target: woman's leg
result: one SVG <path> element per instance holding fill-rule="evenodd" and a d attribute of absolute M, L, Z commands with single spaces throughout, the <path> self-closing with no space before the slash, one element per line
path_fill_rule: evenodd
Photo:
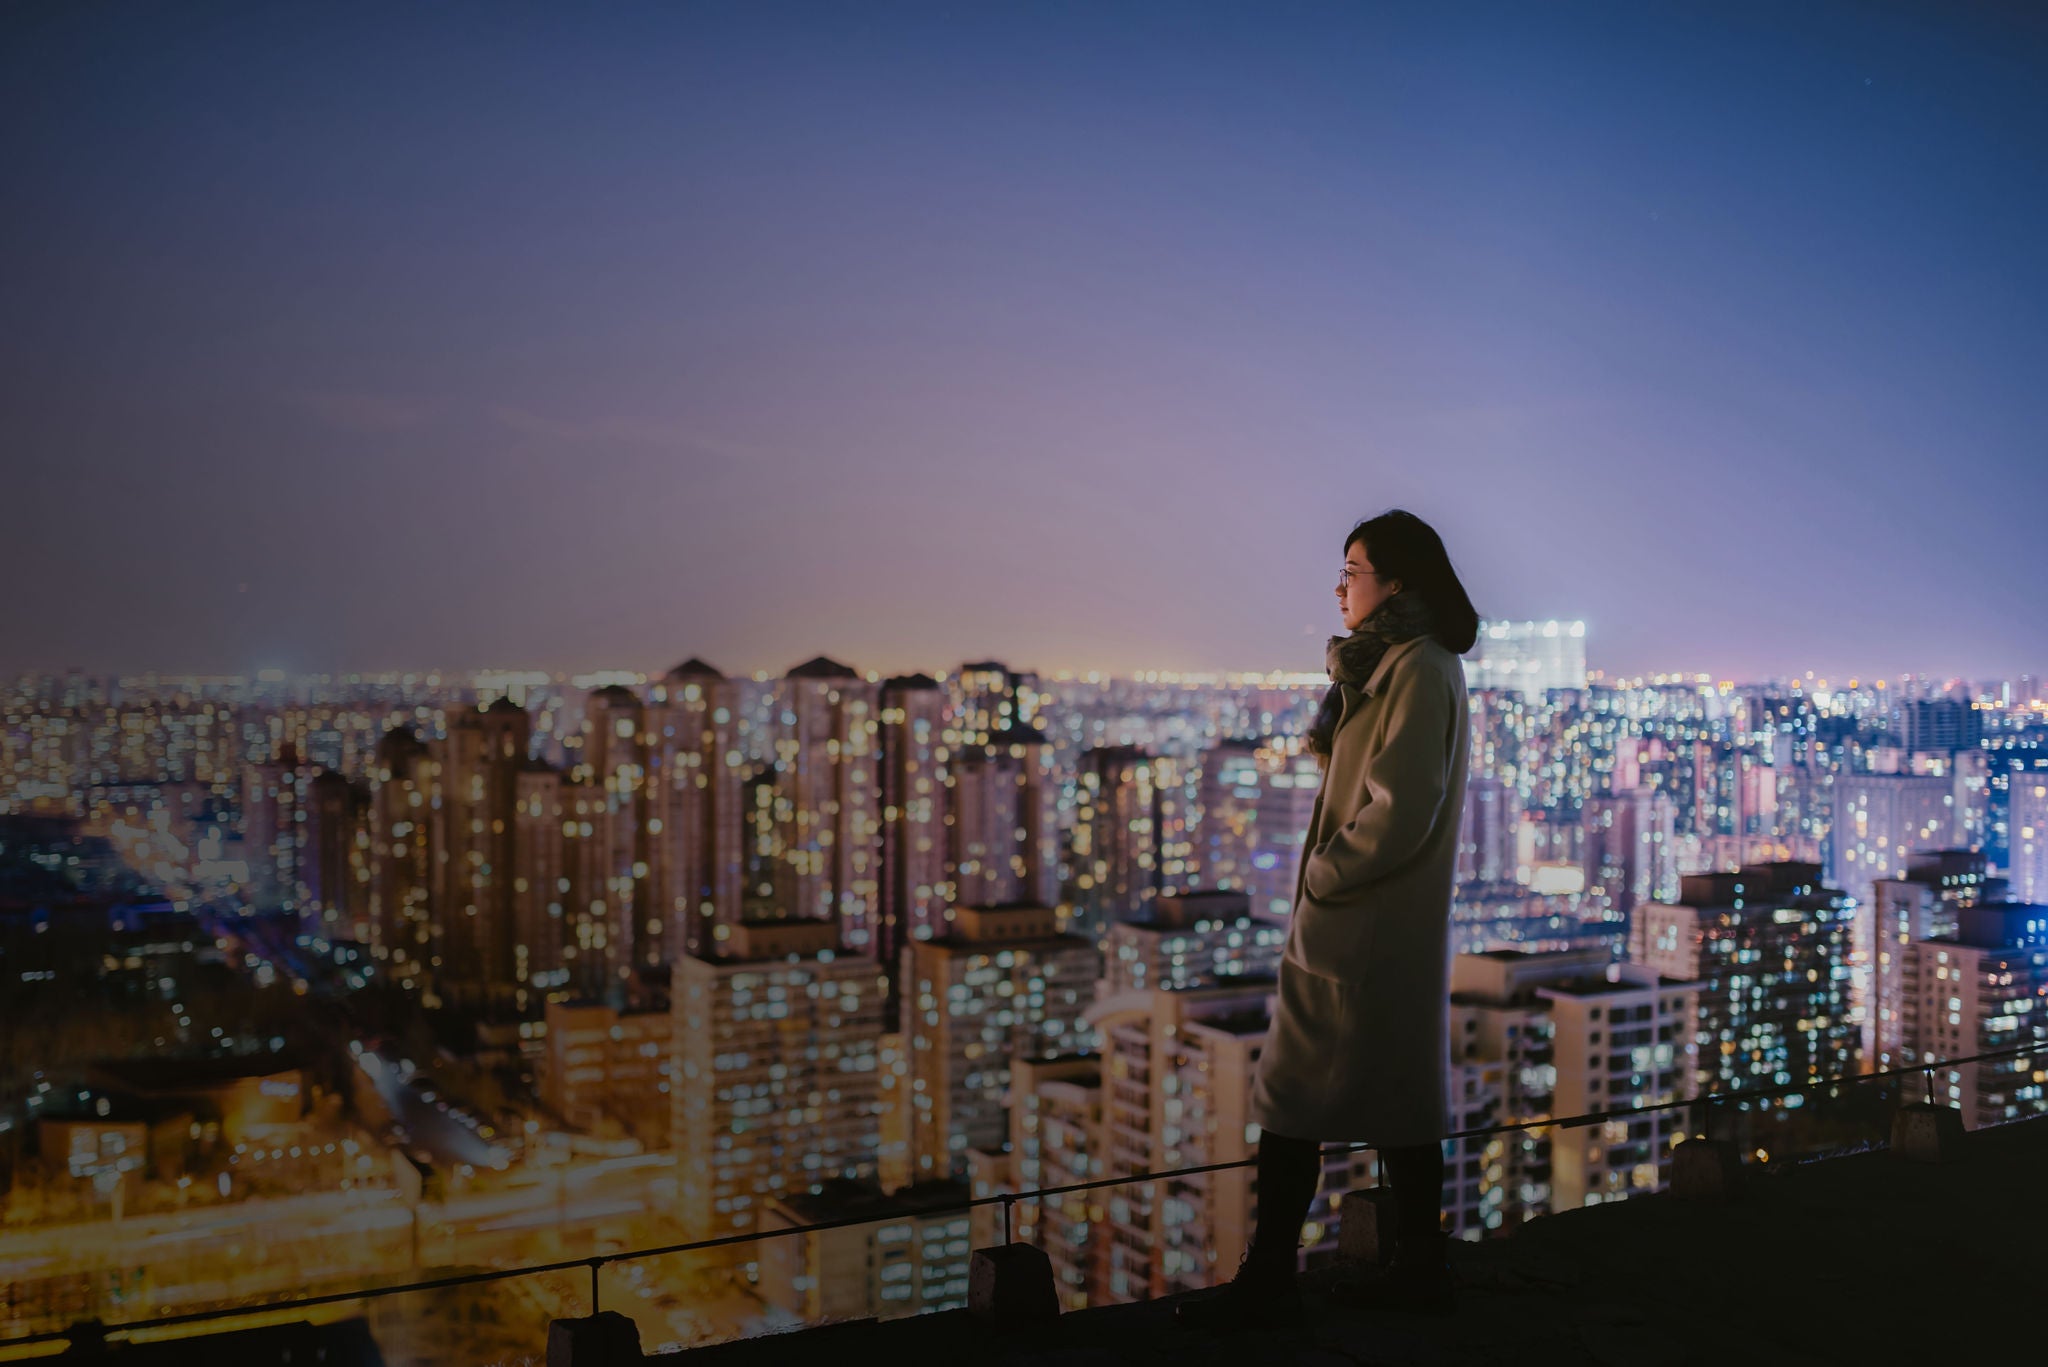
<path fill-rule="evenodd" d="M 1298 1254 L 1301 1230 L 1321 1177 L 1320 1141 L 1293 1137 L 1266 1130 L 1261 1132 L 1257 1160 L 1257 1222 L 1251 1250 L 1254 1261 L 1267 1259 L 1294 1267 Z"/>
<path fill-rule="evenodd" d="M 1381 1150 L 1383 1170 L 1394 1195 L 1397 1251 L 1433 1257 L 1441 1242 L 1441 1205 L 1445 1166 L 1441 1144 L 1434 1142 Z"/>
<path fill-rule="evenodd" d="M 1257 1157 L 1257 1225 L 1236 1275 L 1208 1295 L 1187 1299 L 1175 1308 L 1175 1319 L 1180 1325 L 1203 1330 L 1230 1330 L 1252 1325 L 1272 1326 L 1287 1322 L 1300 1314 L 1301 1298 L 1296 1276 L 1301 1228 L 1320 1178 L 1320 1142 L 1267 1132 L 1261 1132 Z"/>

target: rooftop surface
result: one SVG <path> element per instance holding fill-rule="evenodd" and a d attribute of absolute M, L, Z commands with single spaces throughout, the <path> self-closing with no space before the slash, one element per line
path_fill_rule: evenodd
<path fill-rule="evenodd" d="M 1958 1161 L 1936 1167 L 1912 1163 L 1879 1149 L 1824 1161 L 1750 1169 L 1739 1201 L 1698 1206 L 1662 1194 L 1545 1217 L 1506 1238 L 1453 1246 L 1464 1303 L 1449 1319 L 1351 1311 L 1330 1305 L 1324 1289 L 1350 1271 L 1340 1265 L 1306 1273 L 1307 1313 L 1299 1327 L 1221 1337 L 1189 1333 L 1173 1323 L 1174 1299 L 1072 1312 L 1035 1331 L 998 1329 L 959 1311 L 881 1322 L 861 1321 L 649 1358 L 678 1367 L 751 1367 L 804 1362 L 976 1363 L 978 1367 L 1201 1367 L 1205 1364 L 1402 1367 L 1412 1364 L 1594 1364 L 1617 1367 L 1738 1363 L 1766 1366 L 2032 1360 L 2043 1331 L 2032 1314 L 2044 1265 L 2039 1231 L 2048 1225 L 2048 1118 L 1968 1134 Z M 1236 1250 L 1219 1251 L 1225 1267 L 1235 1267 Z"/>

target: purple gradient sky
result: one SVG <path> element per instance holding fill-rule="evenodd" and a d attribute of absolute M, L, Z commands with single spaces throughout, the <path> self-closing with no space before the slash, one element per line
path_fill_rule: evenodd
<path fill-rule="evenodd" d="M 300 7 L 11 5 L 0 22 L 0 260 L 0 547 L 0 668 L 223 670 L 514 665 L 659 669 L 695 653 L 731 671 L 783 668 L 821 650 L 868 669 L 947 668 L 988 654 L 1033 668 L 1320 668 L 1343 536 L 1355 519 L 1398 503 L 1437 523 L 1485 615 L 1587 617 L 1593 665 L 1615 671 L 2011 674 L 2048 665 L 2040 535 L 2048 491 L 2045 37 L 2039 22 L 1925 7 L 1431 7 L 1385 13 L 1354 5 L 670 6 L 574 13 L 484 5 Z"/>

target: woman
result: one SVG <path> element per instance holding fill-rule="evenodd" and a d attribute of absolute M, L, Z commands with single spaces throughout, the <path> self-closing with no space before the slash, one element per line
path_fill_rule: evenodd
<path fill-rule="evenodd" d="M 1261 1129 L 1257 1159 L 1257 1227 L 1234 1279 L 1212 1295 L 1182 1303 L 1181 1322 L 1210 1329 L 1279 1322 L 1300 1307 L 1295 1281 L 1301 1228 L 1320 1176 L 1322 1141 L 1367 1141 L 1375 1147 L 1396 1206 L 1396 1253 L 1388 1272 L 1344 1299 L 1370 1304 L 1443 1310 L 1451 1300 L 1440 1214 L 1446 1103 L 1449 920 L 1469 750 L 1466 690 L 1460 659 L 1476 640 L 1478 618 L 1435 530 L 1398 508 L 1359 524 L 1348 536 L 1337 601 L 1349 635 L 1329 637 L 1326 658 L 1332 681 L 1306 740 L 1324 770 L 1304 847 L 1278 981 L 1277 1006 L 1257 1066 L 1249 1114 Z"/>

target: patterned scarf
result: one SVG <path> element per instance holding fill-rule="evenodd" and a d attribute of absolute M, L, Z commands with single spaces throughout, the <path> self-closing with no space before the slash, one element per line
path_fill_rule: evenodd
<path fill-rule="evenodd" d="M 1326 763 L 1332 749 L 1335 731 L 1342 712 L 1342 684 L 1362 689 L 1390 646 L 1431 632 L 1435 622 L 1425 601 L 1413 590 L 1403 589 L 1384 601 L 1348 635 L 1330 635 L 1326 645 L 1326 665 L 1333 682 L 1322 700 L 1307 737 L 1309 750 Z"/>

